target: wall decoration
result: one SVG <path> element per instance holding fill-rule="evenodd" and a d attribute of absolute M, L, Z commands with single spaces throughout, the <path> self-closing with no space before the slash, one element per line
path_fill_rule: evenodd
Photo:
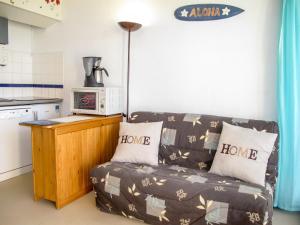
<path fill-rule="evenodd" d="M 53 2 L 57 5 L 59 5 L 61 1 L 62 0 L 45 0 L 47 3 L 48 4 L 51 2 Z"/>
<path fill-rule="evenodd" d="M 174 14 L 175 16 L 178 20 L 187 21 L 204 21 L 217 20 L 229 18 L 237 15 L 243 12 L 244 12 L 244 10 L 240 8 L 234 6 L 222 4 L 197 4 L 193 5 L 188 5 L 180 7 L 176 9 Z"/>
<path fill-rule="evenodd" d="M 62 16 L 61 14 L 63 1 L 61 0 L 0 0 L 0 3 L 4 3 L 10 5 L 26 10 L 32 12 L 42 15 L 58 20 L 62 20 Z"/>

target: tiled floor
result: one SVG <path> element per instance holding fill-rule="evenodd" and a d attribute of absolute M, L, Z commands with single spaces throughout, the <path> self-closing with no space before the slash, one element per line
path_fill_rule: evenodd
<path fill-rule="evenodd" d="M 127 219 L 123 217 L 103 213 L 98 210 L 95 205 L 94 196 L 92 192 L 79 199 L 59 210 L 55 209 L 54 204 L 43 200 L 35 203 L 32 199 L 32 181 L 31 174 L 29 173 L 4 182 L 0 183 L 0 225 L 79 225 L 137 225 L 142 223 Z M 289 213 L 279 210 L 275 210 L 275 214 L 273 218 L 273 225 L 300 225 L 300 213 Z"/>

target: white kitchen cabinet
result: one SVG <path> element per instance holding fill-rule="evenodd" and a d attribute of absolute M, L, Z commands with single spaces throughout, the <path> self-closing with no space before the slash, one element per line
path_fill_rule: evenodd
<path fill-rule="evenodd" d="M 62 20 L 62 0 L 0 0 L 0 16 L 15 21 L 31 25 L 44 28 Z"/>
<path fill-rule="evenodd" d="M 61 116 L 61 105 L 57 103 L 52 103 L 54 104 L 43 104 L 33 105 L 32 108 L 34 115 L 35 119 L 38 120 L 44 120 L 57 118 Z"/>
<path fill-rule="evenodd" d="M 0 124 L 1 128 L 0 135 L 0 139 L 1 143 L 0 148 L 0 182 L 2 181 L 29 171 L 31 170 L 31 152 L 30 131 L 19 126 L 20 121 L 21 122 L 33 120 L 33 115 L 30 106 L 24 107 L 10 107 L 0 108 Z"/>
<path fill-rule="evenodd" d="M 28 172 L 32 170 L 31 137 L 31 130 L 27 127 L 20 126 L 19 123 L 27 121 L 31 121 L 35 119 L 44 120 L 56 118 L 60 117 L 60 103 L 52 103 L 50 104 L 28 105 L 13 106 L 5 107 L 0 107 L 0 127 L 3 129 L 0 129 L 0 182 L 22 174 Z"/>

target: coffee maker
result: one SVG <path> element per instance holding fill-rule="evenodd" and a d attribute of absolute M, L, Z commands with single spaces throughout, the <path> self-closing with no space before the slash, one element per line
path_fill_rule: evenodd
<path fill-rule="evenodd" d="M 83 57 L 83 64 L 85 71 L 85 81 L 84 86 L 87 87 L 104 87 L 103 78 L 103 70 L 107 77 L 108 75 L 109 77 L 107 70 L 104 68 L 100 66 L 101 60 L 103 58 L 99 57 Z"/>

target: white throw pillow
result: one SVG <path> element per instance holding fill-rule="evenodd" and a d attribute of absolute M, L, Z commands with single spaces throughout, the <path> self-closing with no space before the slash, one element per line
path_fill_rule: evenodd
<path fill-rule="evenodd" d="M 220 138 L 216 154 L 211 168 L 209 172 L 212 173 L 224 176 L 228 176 L 238 178 L 242 180 L 264 186 L 265 184 L 265 176 L 268 160 L 274 146 L 277 136 L 277 134 L 263 132 L 231 125 L 223 122 L 223 129 Z"/>
<path fill-rule="evenodd" d="M 119 139 L 117 148 L 115 153 L 111 161 L 126 162 L 146 164 L 158 166 L 158 154 L 161 132 L 163 122 L 143 123 L 130 123 L 122 122 L 120 124 Z"/>

